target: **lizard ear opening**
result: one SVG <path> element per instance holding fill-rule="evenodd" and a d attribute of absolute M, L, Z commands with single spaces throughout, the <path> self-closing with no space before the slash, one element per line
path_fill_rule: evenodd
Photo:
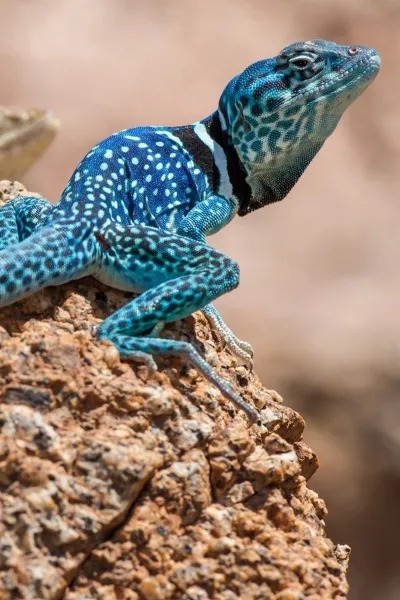
<path fill-rule="evenodd" d="M 251 126 L 247 120 L 244 114 L 244 109 L 243 105 L 239 100 L 237 103 L 237 108 L 240 118 L 241 123 L 243 127 L 244 132 L 247 133 L 251 130 Z"/>

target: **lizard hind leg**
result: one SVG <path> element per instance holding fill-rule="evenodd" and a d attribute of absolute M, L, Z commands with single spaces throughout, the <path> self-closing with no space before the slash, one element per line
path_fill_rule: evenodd
<path fill-rule="evenodd" d="M 186 317 L 221 295 L 235 288 L 239 281 L 239 271 L 235 262 L 209 246 L 182 236 L 143 226 L 109 227 L 103 235 L 108 247 L 104 247 L 101 263 L 108 276 L 133 287 L 147 278 L 147 289 L 139 296 L 110 316 L 98 327 L 97 334 L 100 339 L 107 339 L 113 343 L 124 358 L 137 359 L 139 355 L 173 355 L 186 359 L 220 390 L 222 394 L 243 410 L 253 423 L 257 417 L 257 411 L 247 403 L 220 377 L 191 344 L 182 341 L 168 340 L 150 336 L 158 333 L 162 323 L 174 321 Z"/>
<path fill-rule="evenodd" d="M 86 240 L 85 244 L 75 238 L 65 229 L 53 227 L 43 227 L 25 239 L 7 248 L 0 251 L 0 306 L 7 306 L 36 292 L 51 285 L 59 285 L 68 281 L 90 274 L 96 257 L 95 238 Z"/>

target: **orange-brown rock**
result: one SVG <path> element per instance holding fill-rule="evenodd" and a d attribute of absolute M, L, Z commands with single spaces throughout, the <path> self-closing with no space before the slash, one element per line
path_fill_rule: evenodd
<path fill-rule="evenodd" d="M 95 340 L 91 327 L 130 299 L 130 294 L 110 289 L 90 278 L 55 288 L 49 288 L 0 312 L 0 599 L 133 600 L 297 600 L 344 599 L 347 593 L 346 573 L 349 550 L 347 546 L 336 546 L 325 535 L 326 505 L 306 484 L 318 465 L 317 457 L 302 440 L 304 422 L 300 415 L 285 405 L 279 395 L 263 388 L 256 375 L 221 348 L 201 313 L 169 326 L 162 335 L 191 341 L 243 397 L 257 405 L 263 425 L 249 428 L 246 419 L 188 364 L 176 359 L 159 359 L 159 371 L 151 377 L 144 365 L 122 362 L 112 344 Z M 3 200 L 17 187 L 3 184 Z"/>

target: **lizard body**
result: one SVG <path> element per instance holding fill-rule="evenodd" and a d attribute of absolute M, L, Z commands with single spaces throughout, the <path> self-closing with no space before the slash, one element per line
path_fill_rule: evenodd
<path fill-rule="evenodd" d="M 252 356 L 251 346 L 235 337 L 210 302 L 239 284 L 239 268 L 235 261 L 207 245 L 205 237 L 220 230 L 236 215 L 242 215 L 285 197 L 337 124 L 344 111 L 371 82 L 379 70 L 380 60 L 375 51 L 361 46 L 350 47 L 319 40 L 289 45 L 276 57 L 253 64 L 232 80 L 223 91 L 217 110 L 207 118 L 185 127 L 139 127 L 118 132 L 92 148 L 73 173 L 58 203 L 54 205 L 41 198 L 16 198 L 0 210 L 0 306 L 8 305 L 44 287 L 90 275 L 114 287 L 141 294 L 108 318 L 98 327 L 97 337 L 111 341 L 123 357 L 145 360 L 151 368 L 156 368 L 152 355 L 169 354 L 186 358 L 227 397 L 245 411 L 252 423 L 258 415 L 211 367 L 189 343 L 157 337 L 164 323 L 185 317 L 198 309 L 202 310 L 232 351 L 246 359 Z"/>

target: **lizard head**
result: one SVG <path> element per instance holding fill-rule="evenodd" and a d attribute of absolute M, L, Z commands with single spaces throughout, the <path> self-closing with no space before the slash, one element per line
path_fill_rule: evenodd
<path fill-rule="evenodd" d="M 222 126 L 227 135 L 229 145 L 233 146 L 247 174 L 247 181 L 251 189 L 251 199 L 242 204 L 238 214 L 243 215 L 264 205 L 284 198 L 334 129 L 345 110 L 370 84 L 379 71 L 380 59 L 376 51 L 362 46 L 343 46 L 322 40 L 295 43 L 283 49 L 277 57 L 260 61 L 251 65 L 229 83 L 222 94 L 219 105 L 219 115 Z"/>

